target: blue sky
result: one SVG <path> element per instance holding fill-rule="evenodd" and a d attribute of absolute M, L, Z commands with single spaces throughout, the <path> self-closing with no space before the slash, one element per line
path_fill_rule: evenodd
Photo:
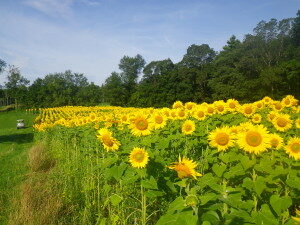
<path fill-rule="evenodd" d="M 23 75 L 32 81 L 38 77 L 43 77 L 47 74 L 55 72 L 62 72 L 68 69 L 85 74 L 89 80 L 99 84 L 103 83 L 112 71 L 118 71 L 119 60 L 125 55 L 133 56 L 140 53 L 147 62 L 169 58 L 175 63 L 181 60 L 189 45 L 207 43 L 216 50 L 221 50 L 231 35 L 235 35 L 241 40 L 247 32 L 252 34 L 252 30 L 259 21 L 273 18 L 282 19 L 296 16 L 296 12 L 300 9 L 300 0 L 0 0 L 0 58 L 20 68 Z M 5 81 L 5 74 L 0 74 L 0 84 Z"/>

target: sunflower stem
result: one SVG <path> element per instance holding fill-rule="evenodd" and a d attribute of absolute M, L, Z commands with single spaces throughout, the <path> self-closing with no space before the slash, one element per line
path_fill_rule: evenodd
<path fill-rule="evenodd" d="M 142 185 L 142 176 L 141 179 L 141 203 L 142 211 L 141 209 L 142 223 L 140 224 L 145 225 L 146 225 L 147 216 L 146 209 L 146 196 L 144 192 L 144 189 Z"/>

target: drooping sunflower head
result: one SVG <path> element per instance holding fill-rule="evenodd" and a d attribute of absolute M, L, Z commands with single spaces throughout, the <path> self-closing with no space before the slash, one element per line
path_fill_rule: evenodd
<path fill-rule="evenodd" d="M 130 126 L 132 134 L 136 136 L 140 136 L 149 135 L 151 132 L 151 130 L 153 127 L 151 123 L 152 122 L 148 120 L 146 116 L 142 115 L 136 115 L 131 121 Z"/>
<path fill-rule="evenodd" d="M 282 148 L 283 144 L 283 139 L 280 135 L 273 133 L 275 134 L 269 134 L 270 142 L 271 149 L 272 148 L 274 148 L 278 150 L 278 149 Z"/>
<path fill-rule="evenodd" d="M 188 160 L 190 159 L 184 157 L 181 159 L 180 155 L 179 158 L 178 162 L 175 162 L 170 166 L 167 167 L 169 168 L 176 171 L 178 175 L 179 178 L 182 179 L 186 177 L 192 177 L 196 179 L 198 175 L 199 176 L 203 176 L 201 174 L 195 171 L 196 166 L 197 168 L 197 163 L 192 160 Z"/>
<path fill-rule="evenodd" d="M 138 168 L 142 168 L 146 167 L 147 164 L 149 160 L 149 156 L 147 151 L 145 149 L 136 147 L 134 147 L 129 156 L 129 162 L 131 163 L 132 167 Z"/>
<path fill-rule="evenodd" d="M 250 127 L 249 125 L 247 130 L 238 134 L 237 144 L 238 142 L 238 144 L 244 151 L 252 153 L 258 154 L 267 150 L 270 146 L 270 141 L 268 132 L 266 128 L 261 125 L 251 125 Z"/>
<path fill-rule="evenodd" d="M 287 144 L 285 148 L 286 152 L 290 155 L 288 156 L 295 158 L 293 159 L 299 160 L 300 158 L 300 138 L 296 137 L 292 138 L 291 137 Z"/>
<path fill-rule="evenodd" d="M 100 128 L 102 129 L 98 130 L 99 135 L 97 135 L 97 137 L 102 143 L 104 148 L 108 151 L 114 151 L 119 149 L 120 143 L 120 142 L 115 139 L 112 135 L 112 134 L 109 130 L 105 128 Z"/>
<path fill-rule="evenodd" d="M 231 128 L 224 126 L 225 127 L 215 129 L 214 131 L 210 132 L 208 138 L 210 142 L 209 143 L 211 147 L 215 147 L 219 150 L 217 151 L 223 151 L 234 145 L 235 134 L 231 132 Z"/>
<path fill-rule="evenodd" d="M 182 128 L 182 133 L 186 134 L 184 135 L 189 135 L 193 133 L 195 131 L 196 125 L 195 127 L 195 122 L 191 120 L 187 120 L 183 123 Z"/>
<path fill-rule="evenodd" d="M 181 101 L 177 101 L 173 103 L 172 108 L 174 109 L 183 108 L 184 106 L 182 102 Z"/>
<path fill-rule="evenodd" d="M 292 126 L 292 120 L 291 120 L 289 115 L 287 114 L 277 114 L 277 115 L 272 121 L 272 122 L 274 126 L 278 131 L 282 131 L 283 132 L 291 128 Z"/>
<path fill-rule="evenodd" d="M 255 123 L 260 123 L 262 119 L 262 118 L 260 114 L 254 114 L 252 117 L 252 122 Z"/>

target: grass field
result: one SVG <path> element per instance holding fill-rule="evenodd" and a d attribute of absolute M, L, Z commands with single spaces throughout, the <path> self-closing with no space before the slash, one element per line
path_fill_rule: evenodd
<path fill-rule="evenodd" d="M 13 199 L 14 199 L 18 196 L 19 192 L 20 185 L 26 176 L 27 170 L 27 152 L 33 142 L 33 131 L 32 127 L 34 115 L 28 114 L 22 111 L 12 111 L 10 112 L 4 112 L 0 113 L 0 184 L 0 224 L 6 224 L 7 222 Z M 26 124 L 27 128 L 18 130 L 16 128 L 16 119 L 24 119 Z"/>

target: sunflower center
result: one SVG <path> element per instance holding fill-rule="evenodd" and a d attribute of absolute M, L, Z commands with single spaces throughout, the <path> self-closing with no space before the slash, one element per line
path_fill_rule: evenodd
<path fill-rule="evenodd" d="M 143 152 L 139 152 L 135 154 L 134 157 L 135 161 L 140 163 L 141 162 L 144 160 L 144 153 Z"/>
<path fill-rule="evenodd" d="M 273 120 L 275 118 L 275 114 L 270 114 L 269 116 L 270 120 Z"/>
<path fill-rule="evenodd" d="M 190 124 L 186 124 L 184 128 L 186 129 L 184 130 L 188 132 L 192 130 L 192 126 Z"/>
<path fill-rule="evenodd" d="M 207 112 L 211 114 L 212 113 L 214 112 L 214 109 L 211 107 L 210 106 L 207 110 Z"/>
<path fill-rule="evenodd" d="M 279 110 L 283 107 L 282 106 L 280 103 L 276 103 L 275 106 L 276 109 Z"/>
<path fill-rule="evenodd" d="M 255 147 L 259 146 L 262 142 L 262 138 L 261 134 L 255 131 L 248 131 L 246 135 L 246 140 L 247 144 L 253 147 Z"/>
<path fill-rule="evenodd" d="M 171 112 L 171 115 L 174 119 L 176 116 L 176 112 Z"/>
<path fill-rule="evenodd" d="M 291 151 L 295 153 L 300 153 L 300 143 L 293 143 L 291 146 Z"/>
<path fill-rule="evenodd" d="M 277 119 L 277 125 L 280 127 L 285 127 L 287 125 L 288 121 L 284 118 L 281 118 L 281 117 Z"/>
<path fill-rule="evenodd" d="M 278 139 L 274 138 L 271 140 L 271 146 L 273 147 L 277 147 L 279 143 Z"/>
<path fill-rule="evenodd" d="M 185 112 L 183 111 L 179 111 L 178 115 L 181 117 L 184 117 L 185 116 Z"/>
<path fill-rule="evenodd" d="M 261 102 L 260 104 L 259 102 L 257 105 L 257 108 L 261 108 L 262 106 Z"/>
<path fill-rule="evenodd" d="M 232 109 L 236 108 L 235 107 L 235 103 L 231 102 L 230 104 L 229 102 L 229 107 Z"/>
<path fill-rule="evenodd" d="M 290 104 L 290 100 L 289 99 L 285 99 L 285 101 L 284 101 L 286 105 L 289 105 Z"/>
<path fill-rule="evenodd" d="M 229 140 L 229 135 L 225 133 L 218 133 L 216 136 L 216 141 L 218 145 L 222 145 L 223 146 L 227 144 L 228 144 Z"/>
<path fill-rule="evenodd" d="M 135 121 L 135 125 L 138 130 L 146 130 L 148 128 L 148 124 L 147 120 L 143 119 L 138 119 Z"/>
<path fill-rule="evenodd" d="M 221 105 L 217 107 L 217 109 L 220 113 L 221 112 L 224 110 L 224 106 Z"/>
<path fill-rule="evenodd" d="M 155 122 L 158 124 L 160 124 L 164 121 L 163 120 L 162 116 L 156 116 L 155 118 Z"/>
<path fill-rule="evenodd" d="M 198 115 L 199 119 L 200 118 L 204 117 L 204 112 L 203 111 L 199 111 L 197 115 Z"/>
<path fill-rule="evenodd" d="M 247 114 L 251 114 L 252 112 L 252 108 L 250 107 L 246 107 L 245 110 L 246 115 Z"/>
<path fill-rule="evenodd" d="M 194 107 L 192 105 L 188 105 L 187 108 L 189 110 L 190 110 Z"/>
<path fill-rule="evenodd" d="M 179 179 L 180 178 L 182 178 L 187 177 L 191 175 L 191 173 L 188 166 L 187 166 L 183 163 L 181 163 L 177 165 L 175 169 L 177 171 Z"/>
<path fill-rule="evenodd" d="M 102 138 L 103 143 L 107 146 L 110 147 L 112 147 L 114 143 L 113 142 L 112 138 L 108 135 L 103 135 Z"/>

